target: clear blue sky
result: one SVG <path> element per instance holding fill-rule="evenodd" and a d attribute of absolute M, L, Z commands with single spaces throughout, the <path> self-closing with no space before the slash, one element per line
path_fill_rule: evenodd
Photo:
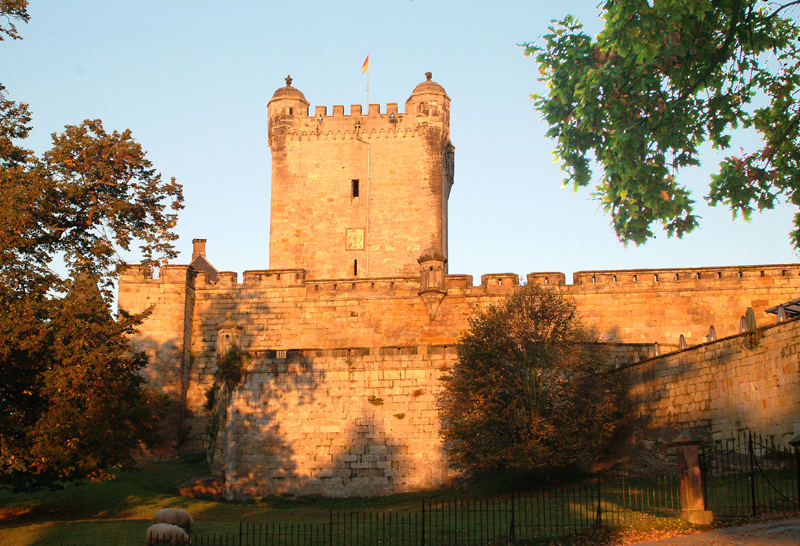
<path fill-rule="evenodd" d="M 752 222 L 732 221 L 730 211 L 703 205 L 708 175 L 720 159 L 708 151 L 702 168 L 685 172 L 681 178 L 695 191 L 702 228 L 681 240 L 660 235 L 643 247 L 624 247 L 615 237 L 607 218 L 588 193 L 561 188 L 561 170 L 552 161 L 552 142 L 543 136 L 546 130 L 528 96 L 538 88 L 536 66 L 515 44 L 542 36 L 550 20 L 573 12 L 593 34 L 601 28 L 593 0 L 568 2 L 385 0 L 358 2 L 177 1 L 34 0 L 30 6 L 31 22 L 21 28 L 25 40 L 0 43 L 0 76 L 10 98 L 29 102 L 36 126 L 28 145 L 41 153 L 49 144 L 49 134 L 87 118 L 102 118 L 107 130 L 130 128 L 164 176 L 175 176 L 184 186 L 186 206 L 180 217 L 179 263 L 189 263 L 192 237 L 207 238 L 209 258 L 220 270 L 242 271 L 267 267 L 270 159 L 266 129 L 266 104 L 288 73 L 313 106 L 365 102 L 365 80 L 360 69 L 366 54 L 371 55 L 370 103 L 404 102 L 428 70 L 452 97 L 451 138 L 456 148 L 455 184 L 450 201 L 450 272 L 478 275 L 494 272 L 562 271 L 569 275 L 576 270 L 779 263 L 798 261 L 788 242 L 792 211 L 788 206 L 756 217 Z"/>

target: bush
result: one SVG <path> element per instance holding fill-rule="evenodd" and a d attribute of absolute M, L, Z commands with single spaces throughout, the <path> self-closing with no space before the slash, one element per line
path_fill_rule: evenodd
<path fill-rule="evenodd" d="M 600 373 L 607 361 L 607 352 L 580 322 L 575 304 L 556 291 L 529 285 L 519 289 L 505 301 L 476 314 L 458 347 L 458 360 L 444 379 L 444 388 L 438 399 L 444 445 L 452 466 L 456 469 L 477 472 L 511 469 L 527 471 L 544 468 L 561 468 L 577 463 L 587 463 L 598 457 L 621 420 L 620 402 L 621 390 L 611 379 Z"/>

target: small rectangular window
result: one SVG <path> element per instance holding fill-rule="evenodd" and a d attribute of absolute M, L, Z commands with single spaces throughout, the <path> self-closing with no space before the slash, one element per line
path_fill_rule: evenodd
<path fill-rule="evenodd" d="M 354 198 L 358 198 L 359 196 L 359 181 L 360 180 L 356 179 L 351 180 L 352 197 Z"/>
<path fill-rule="evenodd" d="M 355 259 L 353 265 L 353 274 L 354 276 L 358 276 L 358 264 L 357 259 Z"/>

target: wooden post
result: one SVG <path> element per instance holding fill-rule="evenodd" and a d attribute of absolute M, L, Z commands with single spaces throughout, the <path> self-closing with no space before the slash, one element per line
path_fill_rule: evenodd
<path fill-rule="evenodd" d="M 693 437 L 689 433 L 683 432 L 671 445 L 675 447 L 678 461 L 679 481 L 679 493 L 681 512 L 681 518 L 693 524 L 711 524 L 713 520 L 713 512 L 706 510 L 705 501 L 703 493 L 702 477 L 699 459 L 699 450 L 701 442 Z"/>

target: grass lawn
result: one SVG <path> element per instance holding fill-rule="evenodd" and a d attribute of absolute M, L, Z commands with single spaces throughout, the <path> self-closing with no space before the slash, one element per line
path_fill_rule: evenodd
<path fill-rule="evenodd" d="M 206 474 L 207 468 L 203 455 L 189 455 L 174 461 L 151 464 L 139 470 L 121 473 L 116 479 L 106 482 L 71 485 L 59 490 L 22 495 L 0 490 L 0 544 L 142 544 L 146 530 L 154 513 L 160 508 L 173 507 L 186 509 L 195 519 L 194 534 L 238 532 L 239 521 L 253 522 L 328 523 L 330 511 L 347 512 L 381 511 L 411 518 L 418 512 L 423 499 L 452 500 L 467 498 L 485 499 L 505 494 L 519 485 L 519 477 L 508 475 L 480 481 L 466 488 L 442 490 L 382 497 L 338 499 L 310 498 L 297 499 L 271 498 L 255 502 L 229 503 L 179 497 L 175 486 L 191 477 Z M 673 517 L 641 514 L 642 518 L 629 520 L 627 526 L 654 528 L 673 528 L 681 523 Z M 461 529 L 473 526 L 476 522 L 448 523 L 440 523 L 448 528 L 459 525 Z M 585 513 L 587 509 L 574 505 L 569 511 Z M 576 516 L 556 514 L 558 520 Z M 442 532 L 458 532 L 456 528 L 448 529 L 441 528 Z"/>
<path fill-rule="evenodd" d="M 434 492 L 373 498 L 330 499 L 317 498 L 291 499 L 272 498 L 257 502 L 228 503 L 177 496 L 176 485 L 186 480 L 209 472 L 203 455 L 193 454 L 174 461 L 151 464 L 137 471 L 123 472 L 116 479 L 106 482 L 71 485 L 59 490 L 22 494 L 0 491 L 0 544 L 141 544 L 154 512 L 165 507 L 184 508 L 194 517 L 196 532 L 229 532 L 237 528 L 239 520 L 268 521 L 322 522 L 328 520 L 329 511 L 393 510 L 406 511 L 416 509 L 422 499 L 431 496 Z M 480 494 L 487 495 L 501 492 L 507 485 L 501 480 L 480 484 Z"/>

